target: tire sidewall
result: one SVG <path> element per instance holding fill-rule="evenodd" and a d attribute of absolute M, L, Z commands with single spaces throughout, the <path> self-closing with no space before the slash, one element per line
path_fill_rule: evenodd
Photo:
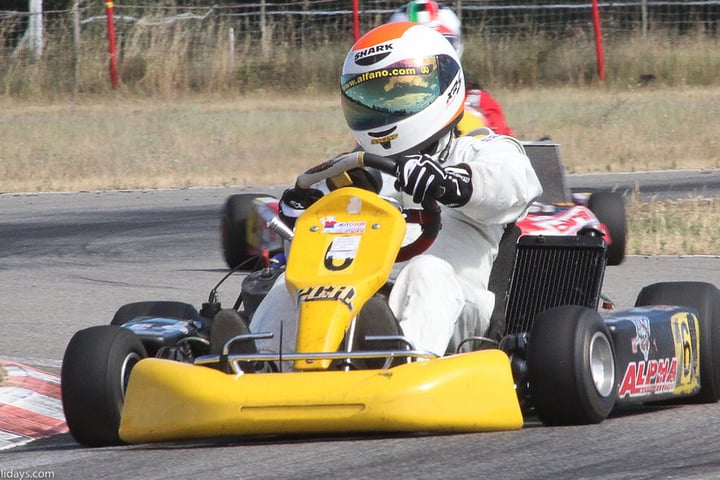
<path fill-rule="evenodd" d="M 123 368 L 131 369 L 137 361 L 148 356 L 141 340 L 132 332 L 115 324 L 88 328 L 77 332 L 70 341 L 65 352 L 61 373 L 61 385 L 64 413 L 71 433 L 78 442 L 90 446 L 101 446 L 122 444 L 118 431 L 124 398 L 123 377 L 129 378 L 129 370 L 123 372 Z M 129 356 L 133 362 L 126 363 Z"/>
<path fill-rule="evenodd" d="M 584 309 L 579 319 L 575 330 L 574 361 L 576 382 L 579 390 L 577 399 L 587 416 L 587 423 L 598 423 L 607 418 L 615 404 L 616 394 L 616 372 L 613 370 L 613 386 L 610 394 L 604 398 L 598 391 L 592 378 L 590 351 L 592 339 L 598 333 L 602 335 L 608 340 L 612 353 L 612 358 L 616 359 L 610 332 L 602 319 L 597 312 Z"/>
<path fill-rule="evenodd" d="M 561 425 L 598 423 L 606 419 L 615 404 L 616 390 L 616 377 L 612 378 L 613 386 L 610 394 L 604 398 L 596 389 L 592 378 L 590 364 L 590 342 L 594 335 L 599 332 L 606 337 L 612 350 L 613 362 L 615 357 L 613 344 L 608 330 L 602 318 L 596 311 L 580 306 L 560 306 L 540 313 L 535 319 L 528 343 L 528 375 L 532 402 L 541 421 L 546 424 Z"/>

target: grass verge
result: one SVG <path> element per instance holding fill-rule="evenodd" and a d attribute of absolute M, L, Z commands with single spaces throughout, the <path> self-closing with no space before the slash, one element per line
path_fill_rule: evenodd
<path fill-rule="evenodd" d="M 263 91 L 245 95 L 138 96 L 120 92 L 103 96 L 72 96 L 40 100 L 0 97 L 0 192 L 18 192 L 270 184 L 290 184 L 299 172 L 352 147 L 353 141 L 346 129 L 337 94 L 292 96 Z M 634 86 L 626 88 L 542 88 L 494 91 L 519 139 L 533 140 L 548 134 L 561 145 L 562 157 L 570 173 L 630 171 L 720 167 L 720 87 L 671 88 Z M 716 199 L 694 199 L 640 203 L 633 199 L 628 206 L 629 230 L 628 254 L 718 254 L 720 250 L 720 205 Z"/>
<path fill-rule="evenodd" d="M 628 223 L 628 238 L 627 253 L 645 255 L 720 255 L 720 198 L 696 198 L 640 202 L 633 198 L 627 207 Z"/>

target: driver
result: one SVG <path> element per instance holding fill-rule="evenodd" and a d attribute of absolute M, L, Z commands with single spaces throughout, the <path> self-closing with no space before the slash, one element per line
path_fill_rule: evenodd
<path fill-rule="evenodd" d="M 435 242 L 426 252 L 398 265 L 388 304 L 404 335 L 416 348 L 440 355 L 454 351 L 461 340 L 471 336 L 485 336 L 494 306 L 494 296 L 488 289 L 489 276 L 505 226 L 522 216 L 532 201 L 541 194 L 542 188 L 522 145 L 515 139 L 487 131 L 485 137 L 455 137 L 455 128 L 463 113 L 465 88 L 463 73 L 456 50 L 439 32 L 417 23 L 401 22 L 381 25 L 360 38 L 346 56 L 340 81 L 342 109 L 349 128 L 361 148 L 365 151 L 394 159 L 397 165 L 396 179 L 384 174 L 380 194 L 397 199 L 408 208 L 430 196 L 441 202 L 443 226 Z M 295 307 L 281 276 L 253 315 L 250 328 L 254 332 L 274 332 L 274 338 L 257 342 L 257 349 L 277 352 L 281 336 L 284 352 L 294 351 L 295 331 Z M 280 203 L 281 217 L 291 220 L 299 215 L 323 192 L 290 188 L 283 193 Z"/>

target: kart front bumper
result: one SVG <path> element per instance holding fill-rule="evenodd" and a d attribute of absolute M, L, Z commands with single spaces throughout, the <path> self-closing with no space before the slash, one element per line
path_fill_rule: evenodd
<path fill-rule="evenodd" d="M 370 370 L 251 374 L 238 375 L 226 374 L 211 368 L 154 358 L 144 359 L 135 366 L 131 374 L 121 418 L 119 434 L 125 442 L 136 443 L 264 434 L 305 434 L 365 432 L 475 432 L 520 429 L 523 421 L 507 356 L 500 350 L 485 350 L 405 364 L 390 369 Z"/>

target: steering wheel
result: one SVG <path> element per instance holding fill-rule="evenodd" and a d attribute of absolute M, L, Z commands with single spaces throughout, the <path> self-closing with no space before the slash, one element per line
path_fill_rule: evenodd
<path fill-rule="evenodd" d="M 316 183 L 331 178 L 346 178 L 346 172 L 352 168 L 365 167 L 375 168 L 391 176 L 396 177 L 396 162 L 389 158 L 366 152 L 359 151 L 343 155 L 316 166 L 299 175 L 296 184 L 296 188 L 309 189 Z M 422 209 L 402 209 L 402 213 L 408 223 L 419 225 L 421 233 L 414 241 L 401 247 L 396 258 L 396 262 L 402 262 L 422 253 L 433 243 L 441 228 L 441 222 L 440 207 L 434 198 L 426 197 L 421 204 Z"/>

